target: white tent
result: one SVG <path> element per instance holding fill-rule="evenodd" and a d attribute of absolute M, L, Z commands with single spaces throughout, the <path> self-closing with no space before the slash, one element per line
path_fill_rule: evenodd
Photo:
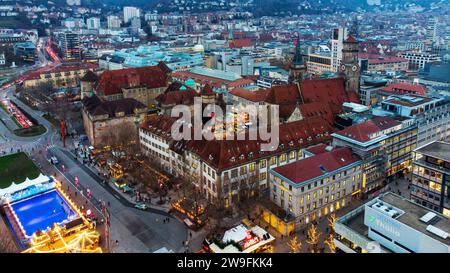
<path fill-rule="evenodd" d="M 40 184 L 45 183 L 50 181 L 49 177 L 44 175 L 41 173 L 38 177 L 32 180 L 31 181 L 28 177 L 24 182 L 17 184 L 14 181 L 9 187 L 4 189 L 0 189 L 0 198 L 5 198 L 16 192 L 23 190 L 31 186 Z"/>

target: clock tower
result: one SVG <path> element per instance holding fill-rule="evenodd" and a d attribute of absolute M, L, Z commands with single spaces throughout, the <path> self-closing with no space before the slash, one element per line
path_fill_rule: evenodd
<path fill-rule="evenodd" d="M 295 54 L 289 69 L 289 81 L 290 83 L 295 82 L 301 82 L 304 78 L 306 74 L 307 70 L 307 68 L 303 61 L 301 52 L 300 47 L 300 42 L 299 35 L 297 32 L 297 36 L 295 48 Z"/>
<path fill-rule="evenodd" d="M 360 73 L 360 68 L 358 60 L 358 55 L 359 47 L 358 42 L 353 36 L 349 35 L 347 39 L 343 42 L 342 59 L 341 64 L 339 68 L 339 75 L 345 79 L 345 88 L 347 92 L 351 91 L 359 93 Z"/>

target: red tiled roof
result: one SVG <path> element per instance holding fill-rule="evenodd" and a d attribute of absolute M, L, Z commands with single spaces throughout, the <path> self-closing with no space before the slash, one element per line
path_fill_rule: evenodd
<path fill-rule="evenodd" d="M 322 144 L 315 145 L 307 148 L 306 150 L 311 153 L 315 155 L 321 154 L 327 152 L 329 152 L 325 149 L 329 146 L 328 145 L 324 143 L 320 143 Z"/>
<path fill-rule="evenodd" d="M 272 104 L 279 105 L 279 114 L 280 118 L 284 119 L 288 119 L 292 114 L 300 102 L 300 94 L 297 85 L 293 84 L 289 84 L 287 85 L 282 85 L 274 86 L 270 88 L 266 97 L 266 102 Z"/>
<path fill-rule="evenodd" d="M 236 48 L 251 47 L 253 44 L 251 39 L 236 39 L 229 42 L 229 47 L 232 48 Z"/>
<path fill-rule="evenodd" d="M 157 132 L 158 135 L 165 138 L 171 142 L 171 147 L 180 150 L 188 150 L 196 154 L 210 165 L 217 170 L 221 171 L 235 167 L 257 159 L 308 146 L 330 140 L 333 128 L 321 119 L 317 117 L 305 120 L 298 121 L 280 125 L 279 130 L 279 147 L 274 151 L 260 152 L 261 148 L 262 140 L 214 140 L 210 141 L 204 140 L 173 141 L 170 136 L 172 124 L 176 121 L 176 118 L 172 118 L 160 116 L 150 118 L 140 127 L 151 132 Z"/>
<path fill-rule="evenodd" d="M 301 104 L 299 107 L 301 113 L 303 117 L 304 118 L 308 118 L 316 116 L 320 116 L 330 124 L 332 124 L 334 120 L 334 116 L 329 104 L 320 102 L 310 102 L 312 103 Z"/>
<path fill-rule="evenodd" d="M 323 153 L 297 161 L 293 163 L 274 168 L 274 171 L 296 184 L 300 184 L 309 180 L 337 170 L 350 165 L 362 159 L 352 152 L 351 148 L 345 147 L 339 148 L 332 151 Z"/>
<path fill-rule="evenodd" d="M 418 84 L 414 84 L 398 82 L 388 85 L 381 89 L 383 91 L 390 92 L 396 94 L 415 94 L 423 96 L 427 95 L 426 94 L 426 87 L 422 85 Z"/>
<path fill-rule="evenodd" d="M 345 42 L 352 43 L 357 43 L 358 42 L 352 35 L 348 35 L 347 40 L 346 38 Z"/>
<path fill-rule="evenodd" d="M 261 102 L 265 101 L 267 96 L 269 92 L 269 89 L 263 89 L 252 91 L 242 88 L 236 88 L 229 92 L 234 96 L 240 97 L 249 101 L 256 102 Z"/>
<path fill-rule="evenodd" d="M 343 78 L 331 78 L 329 79 L 310 79 L 302 80 L 300 86 L 304 103 L 319 102 L 324 104 L 328 104 L 334 116 L 342 111 L 342 104 L 345 102 L 352 102 L 359 103 L 358 99 L 356 94 L 350 94 L 345 91 L 345 82 Z"/>
<path fill-rule="evenodd" d="M 216 94 L 213 90 L 209 84 L 206 84 L 201 90 L 200 95 L 205 96 L 215 96 Z"/>
<path fill-rule="evenodd" d="M 98 82 L 97 83 L 97 90 L 101 91 L 105 95 L 121 94 L 121 88 L 126 87 L 133 85 L 137 86 L 142 85 L 146 86 L 148 88 L 160 88 L 165 86 L 168 79 L 168 75 L 158 66 L 147 66 L 149 67 L 131 68 L 116 70 L 108 70 L 102 73 Z"/>
<path fill-rule="evenodd" d="M 146 106 L 132 98 L 127 98 L 118 100 L 110 101 L 103 101 L 95 95 L 84 98 L 82 102 L 84 107 L 90 114 L 94 116 L 101 115 L 107 115 L 111 118 L 116 117 L 116 113 L 123 112 L 127 115 L 134 115 L 136 109 L 145 109 Z"/>
<path fill-rule="evenodd" d="M 194 102 L 194 98 L 200 95 L 194 90 L 188 87 L 184 90 L 179 89 L 182 85 L 177 89 L 174 89 L 174 84 L 171 84 L 166 90 L 163 94 L 158 95 L 155 99 L 158 102 L 162 105 L 171 105 L 175 104 L 175 105 L 179 104 L 192 105 Z"/>
<path fill-rule="evenodd" d="M 26 78 L 28 80 L 35 79 L 39 79 L 41 74 L 60 73 L 73 71 L 86 70 L 93 70 L 99 67 L 98 66 L 98 65 L 93 63 L 85 62 L 81 62 L 79 63 L 63 63 L 55 65 L 50 65 L 40 68 L 29 73 L 28 74 Z"/>
<path fill-rule="evenodd" d="M 370 65 L 371 64 L 389 63 L 408 62 L 408 60 L 406 59 L 395 56 L 387 55 L 376 54 L 364 53 L 359 53 L 358 56 L 359 58 L 364 59 L 368 59 Z"/>
<path fill-rule="evenodd" d="M 366 142 L 372 140 L 374 134 L 384 130 L 400 124 L 400 122 L 388 117 L 375 117 L 363 123 L 353 125 L 346 128 L 335 133 L 360 142 Z"/>

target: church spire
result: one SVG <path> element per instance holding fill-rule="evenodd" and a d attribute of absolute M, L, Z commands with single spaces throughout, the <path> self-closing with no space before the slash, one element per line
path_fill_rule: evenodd
<path fill-rule="evenodd" d="M 300 48 L 300 36 L 298 32 L 297 33 L 295 49 L 295 53 L 294 57 L 290 66 L 289 77 L 289 82 L 300 82 L 304 77 L 306 73 L 306 65 L 304 64 Z"/>
<path fill-rule="evenodd" d="M 295 53 L 293 61 L 293 65 L 303 65 L 303 61 L 301 52 L 300 47 L 300 35 L 297 31 L 297 35 L 295 43 Z"/>

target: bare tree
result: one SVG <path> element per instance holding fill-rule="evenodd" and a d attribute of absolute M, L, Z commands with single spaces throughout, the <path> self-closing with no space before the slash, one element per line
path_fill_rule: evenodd
<path fill-rule="evenodd" d="M 299 241 L 297 236 L 295 234 L 287 243 L 287 244 L 290 249 L 290 253 L 299 253 L 301 251 L 302 243 Z"/>
<path fill-rule="evenodd" d="M 333 234 L 329 234 L 329 235 L 325 241 L 324 240 L 325 246 L 326 244 L 330 253 L 335 253 L 336 247 L 334 242 L 334 238 Z"/>
<path fill-rule="evenodd" d="M 307 238 L 306 242 L 311 246 L 309 248 L 312 253 L 317 253 L 319 252 L 318 245 L 320 234 L 320 232 L 318 232 L 316 225 L 312 224 L 308 231 L 307 232 Z"/>

